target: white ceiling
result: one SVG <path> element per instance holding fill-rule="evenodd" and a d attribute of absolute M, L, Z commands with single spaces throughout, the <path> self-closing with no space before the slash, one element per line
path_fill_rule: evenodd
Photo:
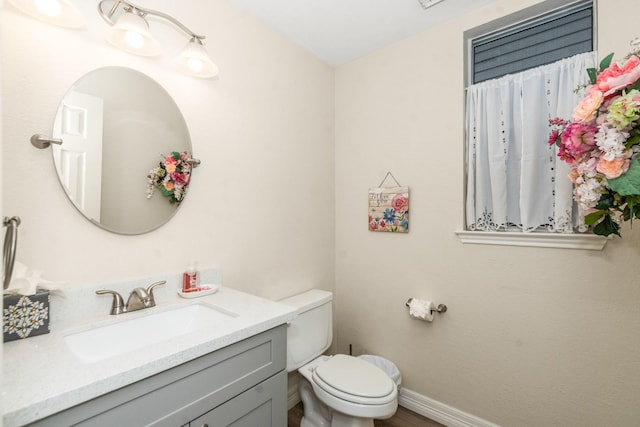
<path fill-rule="evenodd" d="M 424 9 L 418 0 L 228 0 L 233 4 L 311 52 L 332 66 L 339 66 L 378 49 L 446 21 L 493 2 L 494 0 L 422 0 L 425 4 L 434 3 L 431 7 Z"/>

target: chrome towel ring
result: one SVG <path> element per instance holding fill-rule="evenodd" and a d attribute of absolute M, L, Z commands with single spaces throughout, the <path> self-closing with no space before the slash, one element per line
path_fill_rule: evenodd
<path fill-rule="evenodd" d="M 10 283 L 14 266 L 16 253 L 17 243 L 18 226 L 20 225 L 20 218 L 16 216 L 12 217 L 4 217 L 3 224 L 7 229 L 5 233 L 3 249 L 3 271 L 4 275 L 3 284 L 3 289 L 7 289 Z"/>

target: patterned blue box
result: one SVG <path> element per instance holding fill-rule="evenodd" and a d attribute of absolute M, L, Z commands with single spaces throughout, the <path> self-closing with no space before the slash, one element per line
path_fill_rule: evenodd
<path fill-rule="evenodd" d="M 4 295 L 3 314 L 3 322 L 4 342 L 27 338 L 33 336 L 49 333 L 49 311 L 50 307 L 49 296 L 49 291 L 45 291 L 30 295 Z"/>

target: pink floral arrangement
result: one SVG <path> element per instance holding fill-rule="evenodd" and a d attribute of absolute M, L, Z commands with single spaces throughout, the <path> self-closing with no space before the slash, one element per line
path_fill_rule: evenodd
<path fill-rule="evenodd" d="M 595 234 L 607 236 L 613 234 L 620 236 L 620 222 L 640 218 L 640 133 L 640 59 L 638 55 L 640 39 L 631 43 L 638 46 L 634 53 L 627 56 L 624 62 L 611 64 L 613 53 L 602 60 L 598 69 L 587 69 L 591 83 L 586 87 L 584 97 L 575 108 L 570 121 L 559 118 L 551 119 L 552 132 L 549 139 L 549 145 L 555 144 L 559 147 L 558 156 L 572 167 L 568 178 L 574 183 L 573 195 L 578 207 L 582 232 L 592 227 Z"/>
<path fill-rule="evenodd" d="M 184 198 L 190 181 L 192 166 L 192 157 L 187 151 L 182 152 L 172 152 L 170 156 L 163 157 L 158 166 L 150 170 L 147 176 L 148 180 L 148 187 L 146 193 L 148 199 L 152 197 L 155 188 L 159 189 L 163 195 L 167 197 L 172 204 L 179 204 Z"/>

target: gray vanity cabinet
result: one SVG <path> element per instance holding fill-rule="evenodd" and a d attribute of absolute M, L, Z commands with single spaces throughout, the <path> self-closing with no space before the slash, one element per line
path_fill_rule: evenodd
<path fill-rule="evenodd" d="M 286 395 L 277 391 L 287 388 L 287 372 L 282 372 L 207 413 L 190 423 L 188 427 L 206 427 L 223 426 L 244 427 L 273 426 L 283 426 L 287 424 L 286 415 Z M 277 413 L 278 408 L 285 408 L 284 412 Z"/>
<path fill-rule="evenodd" d="M 140 381 L 91 400 L 36 422 L 32 426 L 122 426 L 219 427 L 232 425 L 236 427 L 284 427 L 287 423 L 286 325 L 269 330 Z"/>

